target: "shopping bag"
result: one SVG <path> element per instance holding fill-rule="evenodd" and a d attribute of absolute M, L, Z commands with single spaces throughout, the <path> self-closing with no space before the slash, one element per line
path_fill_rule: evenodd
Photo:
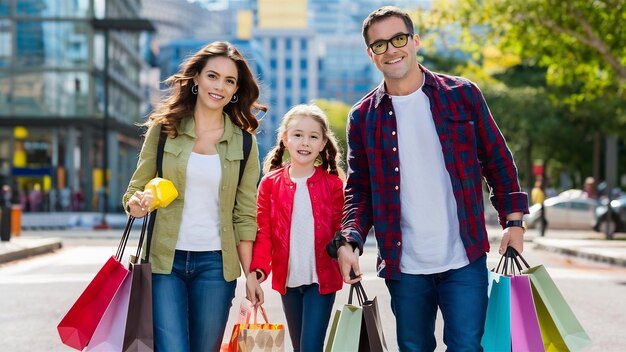
<path fill-rule="evenodd" d="M 140 263 L 142 246 L 146 230 L 147 221 L 145 217 L 144 220 L 136 254 L 130 257 L 129 264 L 130 268 L 131 284 L 128 311 L 124 334 L 123 349 L 124 352 L 133 352 L 154 351 L 153 323 L 152 296 L 152 275 L 151 264 L 147 261 Z M 150 235 L 147 240 L 151 240 Z M 147 260 L 149 255 L 145 255 Z"/>
<path fill-rule="evenodd" d="M 544 345 L 546 351 L 577 351 L 589 344 L 591 340 L 567 303 L 561 293 L 543 265 L 538 265 L 522 271 L 529 276 L 533 291 L 533 296 L 537 312 Z"/>
<path fill-rule="evenodd" d="M 543 352 L 544 348 L 537 315 L 532 293 L 529 277 L 525 275 L 516 275 L 511 277 L 511 296 L 510 300 L 511 312 L 511 348 L 513 352 L 519 351 L 522 352 L 530 351 L 535 352 Z"/>
<path fill-rule="evenodd" d="M 115 256 L 110 257 L 88 285 L 57 326 L 57 329 L 63 343 L 78 350 L 82 350 L 87 346 L 104 314 L 124 280 L 130 271 L 120 262 L 134 221 L 134 217 L 129 217 L 116 254 Z"/>
<path fill-rule="evenodd" d="M 92 338 L 87 346 L 86 351 L 95 352 L 99 352 L 122 351 L 123 347 L 124 333 L 128 311 L 131 283 L 131 276 L 127 275 L 123 282 L 103 316 L 94 333 Z"/>
<path fill-rule="evenodd" d="M 489 275 L 488 300 L 484 333 L 481 343 L 485 352 L 494 351 L 511 351 L 510 296 L 510 285 L 511 281 L 508 276 L 502 275 L 493 271 L 489 271 Z"/>
<path fill-rule="evenodd" d="M 371 300 L 368 299 L 361 282 L 354 284 L 358 299 L 363 311 L 362 314 L 362 322 L 359 343 L 359 347 L 358 351 L 363 352 L 378 352 L 387 351 L 387 348 L 380 320 L 380 316 L 376 297 Z"/>
<path fill-rule="evenodd" d="M 360 338 L 363 315 L 363 308 L 352 304 L 352 298 L 355 287 L 351 285 L 348 303 L 343 306 L 340 312 L 334 336 L 327 342 L 326 351 L 333 352 L 358 351 Z"/>
<path fill-rule="evenodd" d="M 248 322 L 235 324 L 231 337 L 228 350 L 230 352 L 250 352 L 254 351 L 275 352 L 280 352 L 284 351 L 285 334 L 284 325 L 282 324 L 269 323 L 265 310 L 261 305 L 260 309 L 262 313 L 265 323 L 257 323 L 257 309 L 253 312 L 254 320 L 253 324 Z"/>
<path fill-rule="evenodd" d="M 330 330 L 329 332 L 328 343 L 327 343 L 324 351 L 327 352 L 331 352 L 332 342 L 334 339 L 335 338 L 339 320 L 341 314 L 341 310 L 337 309 L 334 314 L 333 317 Z"/>

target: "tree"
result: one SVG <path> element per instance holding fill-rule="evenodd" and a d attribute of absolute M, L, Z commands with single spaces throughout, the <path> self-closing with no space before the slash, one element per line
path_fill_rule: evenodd
<path fill-rule="evenodd" d="M 613 109 L 603 116 L 605 131 L 614 132 L 614 128 L 626 124 L 626 26 L 626 0 L 486 0 L 457 0 L 454 7 L 443 7 L 449 11 L 454 11 L 454 17 L 463 28 L 463 42 L 469 48 L 482 48 L 494 43 L 504 52 L 519 55 L 526 64 L 545 67 L 547 81 L 550 85 L 563 88 L 554 97 L 565 102 L 573 109 L 583 103 L 600 99 Z"/>

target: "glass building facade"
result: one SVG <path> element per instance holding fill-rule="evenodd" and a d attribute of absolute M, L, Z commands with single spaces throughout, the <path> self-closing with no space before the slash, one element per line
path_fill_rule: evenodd
<path fill-rule="evenodd" d="M 101 210 L 103 203 L 103 175 L 108 174 L 109 210 L 121 209 L 120 198 L 135 166 L 140 140 L 140 132 L 136 124 L 145 118 L 144 94 L 140 79 L 145 66 L 142 54 L 145 35 L 136 31 L 108 30 L 108 37 L 102 26 L 95 26 L 96 21 L 114 18 L 137 19 L 141 4 L 141 0 L 0 0 L 0 183 L 12 185 L 20 194 L 24 211 Z M 108 109 L 105 109 L 105 85 L 108 81 Z M 106 145 L 108 153 L 103 150 Z"/>

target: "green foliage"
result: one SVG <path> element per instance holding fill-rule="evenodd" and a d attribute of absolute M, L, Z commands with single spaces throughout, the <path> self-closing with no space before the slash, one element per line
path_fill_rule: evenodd
<path fill-rule="evenodd" d="M 350 106 L 339 101 L 334 101 L 322 99 L 319 99 L 314 102 L 327 114 L 333 132 L 337 138 L 343 155 L 344 155 L 347 149 L 346 138 L 346 127 L 347 119 L 351 106 Z"/>
<path fill-rule="evenodd" d="M 518 54 L 527 65 L 544 67 L 546 71 L 546 80 L 550 85 L 566 88 L 567 94 L 561 95 L 559 99 L 573 107 L 588 101 L 610 97 L 621 101 L 620 107 L 613 113 L 613 118 L 619 120 L 624 118 L 624 99 L 626 99 L 626 25 L 626 0 L 524 0 L 458 0 L 458 5 L 454 11 L 457 20 L 469 34 L 463 37 L 464 43 L 473 48 L 483 48 L 488 45 L 496 45 L 504 52 Z"/>

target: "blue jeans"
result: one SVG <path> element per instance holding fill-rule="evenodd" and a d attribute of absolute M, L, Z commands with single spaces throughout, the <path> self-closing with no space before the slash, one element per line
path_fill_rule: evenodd
<path fill-rule="evenodd" d="M 176 250 L 171 274 L 153 274 L 153 302 L 154 334 L 155 350 L 162 352 L 190 352 L 219 351 L 227 322 L 229 312 L 235 293 L 236 281 L 226 282 L 223 277 L 221 252 L 216 251 L 202 252 L 192 252 Z"/>
<path fill-rule="evenodd" d="M 335 293 L 327 294 L 323 295 L 319 293 L 319 284 L 313 284 L 300 286 L 295 288 L 287 288 L 285 295 L 281 296 L 290 336 L 292 342 L 293 350 L 302 352 L 309 351 L 319 352 L 323 350 L 323 345 L 331 314 L 335 298 Z"/>
<path fill-rule="evenodd" d="M 488 270 L 486 266 L 486 254 L 473 263 L 461 268 L 436 274 L 418 275 L 402 274 L 400 280 L 385 280 L 391 296 L 391 307 L 396 319 L 398 347 L 402 351 L 434 351 L 436 347 L 435 330 L 435 321 L 438 307 L 441 311 L 444 321 L 444 341 L 449 351 L 483 351 L 480 343 L 483 335 L 487 304 Z"/>

